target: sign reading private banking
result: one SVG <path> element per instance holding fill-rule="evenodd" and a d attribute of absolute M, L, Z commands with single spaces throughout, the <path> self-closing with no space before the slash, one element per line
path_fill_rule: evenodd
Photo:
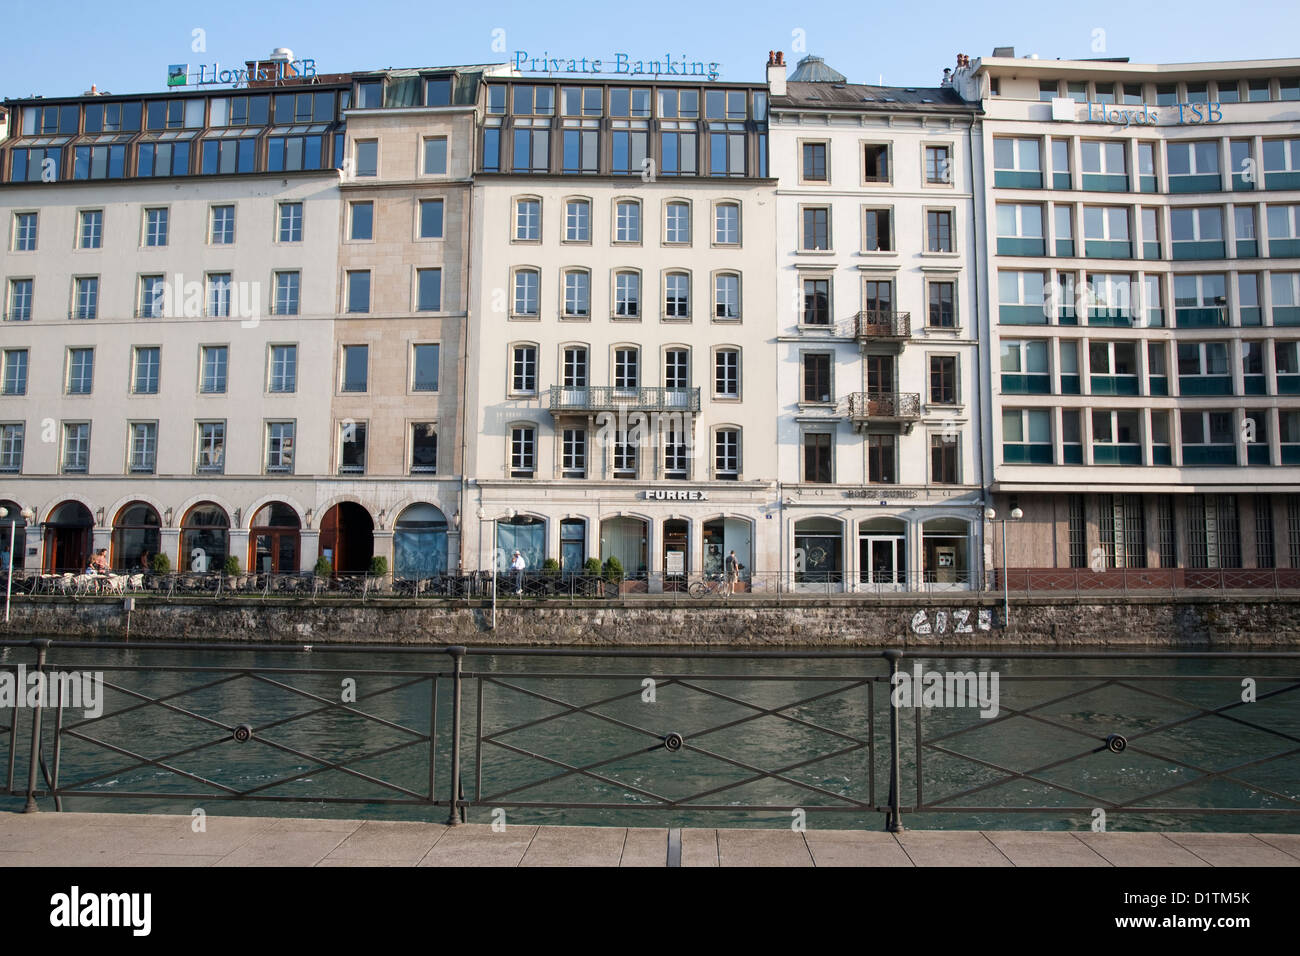
<path fill-rule="evenodd" d="M 168 67 L 167 87 L 239 84 L 253 80 L 272 80 L 297 77 L 304 78 L 317 76 L 315 59 L 296 59 L 289 61 L 254 61 L 251 69 L 221 69 L 218 61 L 211 64 L 200 64 L 196 72 L 191 71 L 188 64 L 173 64 Z"/>
<path fill-rule="evenodd" d="M 719 62 L 688 61 L 684 53 L 678 60 L 667 54 L 661 59 L 632 59 L 627 53 L 614 53 L 612 62 L 583 56 L 579 58 L 552 57 L 545 50 L 541 57 L 530 56 L 526 50 L 514 52 L 513 66 L 518 72 L 585 74 L 591 75 L 604 74 L 657 77 L 666 76 L 697 77 L 715 81 L 720 77 Z"/>

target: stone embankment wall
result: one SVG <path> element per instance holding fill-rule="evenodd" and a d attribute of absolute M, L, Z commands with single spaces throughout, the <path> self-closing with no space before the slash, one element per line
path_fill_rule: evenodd
<path fill-rule="evenodd" d="M 1009 627 L 1002 627 L 1002 602 L 989 596 L 919 596 L 910 600 L 790 598 L 777 601 L 693 602 L 675 605 L 648 600 L 526 603 L 501 602 L 494 632 L 490 605 L 385 599 L 368 601 L 202 600 L 175 601 L 138 599 L 129 615 L 120 598 L 51 598 L 15 600 L 10 625 L 0 631 L 7 639 L 34 636 L 155 640 L 320 643 L 389 643 L 623 646 L 640 645 L 738 646 L 981 646 L 1066 647 L 1075 645 L 1162 648 L 1237 645 L 1300 646 L 1300 596 L 1193 595 L 1185 597 L 1069 598 L 1036 597 L 1012 602 Z"/>

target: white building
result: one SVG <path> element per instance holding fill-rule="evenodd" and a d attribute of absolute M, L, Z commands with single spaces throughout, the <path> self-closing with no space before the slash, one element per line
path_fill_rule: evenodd
<path fill-rule="evenodd" d="M 983 476 L 979 455 L 980 395 L 978 261 L 972 195 L 979 186 L 970 165 L 971 133 L 977 110 L 949 88 L 894 88 L 852 84 L 816 57 L 805 57 L 789 80 L 781 56 L 769 65 L 771 173 L 777 180 L 776 293 L 778 456 L 783 499 L 782 532 L 797 588 L 859 590 L 978 586 Z"/>

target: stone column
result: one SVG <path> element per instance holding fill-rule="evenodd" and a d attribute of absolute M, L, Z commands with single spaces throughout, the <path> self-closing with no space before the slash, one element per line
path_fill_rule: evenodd
<path fill-rule="evenodd" d="M 180 528 L 162 528 L 160 532 L 160 552 L 168 557 L 173 571 L 186 570 L 181 568 L 179 555 L 180 539 Z"/>
<path fill-rule="evenodd" d="M 229 532 L 228 554 L 235 556 L 238 560 L 241 572 L 256 570 L 249 567 L 249 528 L 231 528 Z M 210 570 L 219 571 L 223 569 L 210 566 Z"/>
<path fill-rule="evenodd" d="M 1254 494 L 1238 494 L 1238 526 L 1240 542 L 1242 568 L 1255 568 L 1259 567 L 1255 525 L 1256 510 Z"/>
<path fill-rule="evenodd" d="M 319 554 L 319 529 L 300 529 L 300 572 L 312 572 Z"/>

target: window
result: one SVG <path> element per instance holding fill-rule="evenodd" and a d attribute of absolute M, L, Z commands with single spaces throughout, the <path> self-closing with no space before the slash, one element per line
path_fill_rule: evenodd
<path fill-rule="evenodd" d="M 200 392 L 207 394 L 222 394 L 226 392 L 228 350 L 227 346 L 206 346 L 201 349 L 201 359 Z"/>
<path fill-rule="evenodd" d="M 644 120 L 623 120 L 613 120 L 614 126 L 612 137 L 612 171 L 617 174 L 640 174 L 647 168 L 646 161 L 648 154 L 649 139 L 648 122 Z M 649 92 L 639 90 L 635 93 Z"/>
<path fill-rule="evenodd" d="M 664 354 L 664 376 L 663 383 L 665 388 L 674 389 L 684 389 L 689 388 L 690 377 L 689 372 L 689 352 L 685 349 L 667 349 Z"/>
<path fill-rule="evenodd" d="M 953 212 L 946 210 L 927 210 L 926 214 L 927 232 L 927 250 L 931 252 L 950 253 L 954 251 L 954 241 L 952 229 L 952 222 Z"/>
<path fill-rule="evenodd" d="M 830 249 L 830 207 L 803 207 L 802 212 L 802 221 L 803 227 L 801 250 L 806 251 L 826 251 Z"/>
<path fill-rule="evenodd" d="M 827 165 L 827 144 L 823 142 L 804 142 L 802 146 L 802 158 L 801 177 L 804 182 L 828 182 Z"/>
<path fill-rule="evenodd" d="M 295 432 L 295 422 L 267 422 L 266 469 L 268 473 L 291 473 L 293 469 Z"/>
<path fill-rule="evenodd" d="M 211 207 L 210 242 L 215 245 L 230 244 L 234 242 L 235 207 L 231 204 Z"/>
<path fill-rule="evenodd" d="M 800 323 L 807 325 L 830 325 L 829 301 L 830 297 L 830 279 L 803 279 L 803 309 Z"/>
<path fill-rule="evenodd" d="M 1215 141 L 1204 141 L 1194 142 L 1181 141 L 1166 143 L 1166 152 L 1170 192 L 1213 190 L 1219 188 L 1219 144 Z"/>
<path fill-rule="evenodd" d="M 149 247 L 159 247 L 167 245 L 168 237 L 169 210 L 164 208 L 145 209 L 145 237 L 144 246 Z"/>
<path fill-rule="evenodd" d="M 588 388 L 588 352 L 585 346 L 570 346 L 563 349 L 562 385 L 566 388 Z"/>
<path fill-rule="evenodd" d="M 665 211 L 665 243 L 690 244 L 691 240 L 690 215 L 690 205 L 683 202 L 671 202 L 666 204 Z"/>
<path fill-rule="evenodd" d="M 529 269 L 517 269 L 514 275 L 513 315 L 525 317 L 539 317 L 540 276 L 537 270 Z"/>
<path fill-rule="evenodd" d="M 365 202 L 353 202 L 349 204 L 351 220 L 350 239 L 355 241 L 360 240 L 371 240 L 373 236 L 374 203 L 366 200 Z"/>
<path fill-rule="evenodd" d="M 297 272 L 275 272 L 275 294 L 274 309 L 276 315 L 299 315 L 299 306 L 301 275 Z"/>
<path fill-rule="evenodd" d="M 3 355 L 3 380 L 0 384 L 0 392 L 5 395 L 25 395 L 27 386 L 28 349 L 5 349 Z"/>
<path fill-rule="evenodd" d="M 615 241 L 620 242 L 637 243 L 641 242 L 641 217 L 640 202 L 625 200 L 616 203 L 616 218 Z"/>
<path fill-rule="evenodd" d="M 1127 170 L 1125 144 L 1121 142 L 1109 141 L 1092 141 L 1086 140 L 1081 143 L 1081 155 L 1084 189 L 1125 190 L 1127 187 Z"/>
<path fill-rule="evenodd" d="M 951 185 L 953 181 L 951 166 L 951 148 L 947 146 L 925 146 L 925 182 L 930 185 L 939 184 Z"/>
<path fill-rule="evenodd" d="M 378 144 L 377 140 L 365 140 L 355 142 L 355 149 L 356 177 L 377 177 L 377 164 Z"/>
<path fill-rule="evenodd" d="M 22 469 L 25 425 L 19 423 L 0 424 L 0 473 L 20 473 Z"/>
<path fill-rule="evenodd" d="M 68 353 L 68 363 L 67 394 L 72 395 L 81 395 L 90 394 L 93 388 L 94 350 L 90 348 L 71 348 Z"/>
<path fill-rule="evenodd" d="M 1059 82 L 1056 80 L 1040 80 L 1038 83 L 1038 100 L 1044 102 L 1049 102 L 1053 99 L 1057 98 Z"/>
<path fill-rule="evenodd" d="M 740 354 L 738 350 L 732 349 L 719 349 L 715 353 L 714 398 L 735 399 L 740 397 Z"/>
<path fill-rule="evenodd" d="M 136 347 L 134 351 L 134 364 L 132 392 L 136 394 L 157 394 L 159 389 L 160 355 L 160 347 Z"/>
<path fill-rule="evenodd" d="M 1226 277 L 1220 273 L 1200 275 L 1174 275 L 1174 289 L 1176 324 L 1180 327 L 1210 327 L 1228 324 L 1226 305 Z"/>
<path fill-rule="evenodd" d="M 73 319 L 97 319 L 98 289 L 98 277 L 79 277 L 74 280 L 74 298 Z"/>
<path fill-rule="evenodd" d="M 342 375 L 341 392 L 366 392 L 368 382 L 368 345 L 343 345 L 342 350 Z"/>
<path fill-rule="evenodd" d="M 257 140 L 251 136 L 235 139 L 220 139 L 212 137 L 202 140 L 201 151 L 200 172 L 205 175 L 242 173 L 254 171 Z M 267 168 L 278 170 L 286 169 L 285 150 L 286 140 L 280 136 L 270 140 L 270 155 Z M 293 169 L 303 168 L 302 151 L 302 138 L 295 138 L 286 142 L 293 143 L 294 156 L 286 167 Z M 315 142 L 314 161 L 309 168 L 319 168 L 320 136 L 310 138 Z"/>
<path fill-rule="evenodd" d="M 1085 255 L 1092 257 L 1117 258 L 1129 258 L 1131 250 L 1128 207 L 1084 206 L 1084 225 Z"/>
<path fill-rule="evenodd" d="M 930 356 L 930 404 L 954 405 L 958 404 L 957 379 L 957 360 L 955 356 Z"/>
<path fill-rule="evenodd" d="M 1264 141 L 1262 150 L 1263 168 L 1265 175 L 1265 185 L 1270 188 L 1293 188 L 1300 179 L 1300 138 L 1293 139 L 1273 139 Z"/>
<path fill-rule="evenodd" d="M 37 213 L 17 213 L 14 218 L 14 238 L 13 247 L 15 251 L 32 251 L 36 250 L 37 234 Z"/>
<path fill-rule="evenodd" d="M 439 344 L 415 344 L 412 351 L 412 390 L 419 392 L 437 392 L 439 385 L 439 368 L 440 348 Z"/>
<path fill-rule="evenodd" d="M 34 279 L 12 279 L 9 286 L 9 308 L 5 319 L 9 321 L 30 321 L 32 312 L 32 304 Z"/>
<path fill-rule="evenodd" d="M 1170 209 L 1170 227 L 1174 259 L 1187 258 L 1216 258 L 1224 256 L 1223 211 L 1221 207 L 1175 207 Z"/>
<path fill-rule="evenodd" d="M 269 391 L 275 393 L 291 393 L 296 391 L 296 369 L 297 345 L 271 345 L 270 350 Z"/>
<path fill-rule="evenodd" d="M 833 479 L 833 434 L 824 432 L 806 432 L 803 437 L 803 481 L 811 483 L 831 483 Z"/>
<path fill-rule="evenodd" d="M 412 428 L 411 455 L 410 472 L 414 473 L 437 474 L 437 433 L 435 423 L 429 423 L 413 423 Z"/>
<path fill-rule="evenodd" d="M 832 355 L 825 353 L 805 353 L 802 357 L 803 389 L 802 401 L 806 403 L 831 403 L 833 394 L 831 376 L 832 374 Z"/>
<path fill-rule="evenodd" d="M 63 434 L 62 473 L 86 473 L 88 469 L 89 443 L 90 423 L 64 423 Z"/>
<path fill-rule="evenodd" d="M 714 314 L 716 319 L 731 320 L 739 319 L 741 314 L 740 291 L 740 277 L 734 274 L 726 273 L 720 273 L 715 276 L 714 282 L 715 292 L 715 307 Z"/>
<path fill-rule="evenodd" d="M 537 392 L 537 347 L 533 345 L 519 345 L 512 348 L 511 393 L 532 394 Z"/>
<path fill-rule="evenodd" d="M 619 389 L 637 389 L 640 383 L 639 368 L 639 348 L 617 348 L 615 352 L 614 375 L 614 388 Z"/>
<path fill-rule="evenodd" d="M 536 432 L 534 426 L 516 426 L 511 428 L 511 445 L 510 454 L 511 478 L 530 478 L 534 476 L 535 470 L 535 458 Z"/>
<path fill-rule="evenodd" d="M 197 422 L 197 440 L 196 471 L 200 473 L 221 473 L 224 469 L 225 422 Z"/>
<path fill-rule="evenodd" d="M 565 121 L 562 133 L 562 152 L 563 172 L 573 174 L 595 174 L 599 172 L 599 120 L 570 119 Z M 619 159 L 625 162 L 629 161 L 626 152 L 628 145 L 626 131 L 615 132 L 615 141 L 620 147 Z M 643 146 L 637 162 L 644 158 Z M 630 170 L 618 169 L 615 171 L 626 172 Z M 594 91 L 599 97 L 599 89 Z"/>
<path fill-rule="evenodd" d="M 231 313 L 231 275 L 227 273 L 215 273 L 207 275 L 207 315 L 214 317 L 229 317 Z"/>
<path fill-rule="evenodd" d="M 719 203 L 714 210 L 714 244 L 731 245 L 740 244 L 740 207 L 732 203 Z"/>
<path fill-rule="evenodd" d="M 419 238 L 424 239 L 434 239 L 443 238 L 444 232 L 444 201 L 440 199 L 419 201 Z"/>
<path fill-rule="evenodd" d="M 667 176 L 697 175 L 697 125 L 693 122 L 679 122 L 669 119 L 660 120 L 660 172 Z M 666 94 L 676 95 L 677 91 L 661 91 L 661 99 Z M 695 95 L 695 91 L 681 91 L 682 95 L 690 94 Z"/>
<path fill-rule="evenodd" d="M 377 109 L 383 106 L 383 80 L 378 80 L 359 82 L 357 89 L 356 106 L 361 109 Z"/>
<path fill-rule="evenodd" d="M 591 238 L 590 231 L 590 202 L 586 200 L 567 200 L 565 208 L 565 242 L 590 242 Z"/>
<path fill-rule="evenodd" d="M 881 209 L 865 209 L 864 214 L 864 240 L 863 247 L 865 251 L 885 252 L 894 250 L 892 239 L 892 210 L 887 208 Z"/>
<path fill-rule="evenodd" d="M 303 204 L 299 202 L 279 203 L 279 215 L 278 242 L 301 242 L 303 237 Z"/>
<path fill-rule="evenodd" d="M 443 175 L 447 173 L 447 137 L 442 136 L 438 137 L 426 137 L 423 142 L 424 148 L 424 155 L 423 172 L 427 175 Z"/>
<path fill-rule="evenodd" d="M 1006 203 L 996 203 L 997 232 L 997 252 L 1003 255 L 1029 255 L 1040 256 L 1045 254 L 1043 211 L 1043 206 L 1038 204 Z"/>
<path fill-rule="evenodd" d="M 584 270 L 566 270 L 564 274 L 564 316 L 570 318 L 590 318 L 590 274 Z"/>
<path fill-rule="evenodd" d="M 897 444 L 895 435 L 869 434 L 866 436 L 867 456 L 867 480 L 871 483 L 891 484 L 897 482 Z"/>
<path fill-rule="evenodd" d="M 690 274 L 674 272 L 665 275 L 665 296 L 664 317 L 669 319 L 680 318 L 690 318 Z"/>
<path fill-rule="evenodd" d="M 999 321 L 1004 324 L 1046 324 L 1044 293 L 1046 274 L 1041 272 L 1025 272 L 1006 270 L 998 270 L 999 305 Z"/>
<path fill-rule="evenodd" d="M 866 144 L 864 148 L 864 166 L 863 179 L 864 183 L 891 183 L 891 174 L 889 160 L 889 144 Z"/>
<path fill-rule="evenodd" d="M 1267 220 L 1270 255 L 1276 257 L 1292 256 L 1300 253 L 1300 205 L 1268 205 L 1267 210 Z"/>
<path fill-rule="evenodd" d="M 715 433 L 715 478 L 721 480 L 734 480 L 739 478 L 740 470 L 740 430 L 732 428 L 720 428 Z"/>
<path fill-rule="evenodd" d="M 615 274 L 614 314 L 618 317 L 639 317 L 641 313 L 639 308 L 640 298 L 639 290 L 640 282 L 640 273 L 624 271 Z"/>
<path fill-rule="evenodd" d="M 98 249 L 102 247 L 103 214 L 102 210 L 84 210 L 79 213 L 78 248 L 85 249 Z"/>
<path fill-rule="evenodd" d="M 586 476 L 587 447 L 587 433 L 585 428 L 563 428 L 562 433 L 562 459 L 561 464 L 563 477 L 570 478 L 582 478 Z"/>
<path fill-rule="evenodd" d="M 934 328 L 955 328 L 955 283 L 948 281 L 933 281 L 928 284 L 927 326 Z"/>
<path fill-rule="evenodd" d="M 957 435 L 931 434 L 929 438 L 931 471 L 931 482 L 938 484 L 960 484 L 959 440 Z"/>
<path fill-rule="evenodd" d="M 1042 175 L 1041 141 L 1037 139 L 994 137 L 994 155 L 995 187 L 1041 188 L 1043 184 Z"/>
<path fill-rule="evenodd" d="M 361 474 L 365 472 L 366 464 L 367 435 L 368 431 L 367 423 L 348 421 L 340 424 L 340 438 L 339 447 L 340 453 L 339 470 L 340 474 Z"/>
<path fill-rule="evenodd" d="M 371 275 L 368 271 L 351 271 L 347 273 L 347 312 L 352 313 L 368 313 L 370 309 L 370 283 Z"/>
<path fill-rule="evenodd" d="M 129 471 L 133 473 L 153 473 L 156 465 L 157 441 L 157 423 L 130 423 L 129 452 Z"/>
<path fill-rule="evenodd" d="M 1005 464 L 1051 464 L 1053 460 L 1051 437 L 1051 411 L 1046 409 L 1003 409 L 1002 417 L 1003 460 Z"/>
<path fill-rule="evenodd" d="M 536 199 L 521 199 L 516 202 L 515 225 L 515 232 L 514 237 L 516 241 L 541 241 L 541 201 Z"/>

